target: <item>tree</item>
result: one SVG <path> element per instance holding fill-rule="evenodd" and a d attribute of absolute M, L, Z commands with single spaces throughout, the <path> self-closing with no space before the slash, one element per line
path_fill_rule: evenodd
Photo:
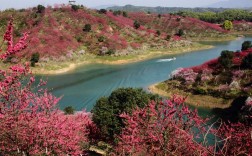
<path fill-rule="evenodd" d="M 233 25 L 231 21 L 227 20 L 225 20 L 223 24 L 223 28 L 226 30 L 230 30 L 233 29 Z"/>
<path fill-rule="evenodd" d="M 3 59 L 4 60 L 13 55 L 14 55 L 27 47 L 27 43 L 26 41 L 29 35 L 27 34 L 29 33 L 24 33 L 22 37 L 18 40 L 18 41 L 14 46 L 13 39 L 14 41 L 13 36 L 13 18 L 11 18 L 8 24 L 7 29 L 2 40 L 7 42 L 7 49 L 5 53 L 0 55 L 0 59 Z"/>
<path fill-rule="evenodd" d="M 84 32 L 90 32 L 92 28 L 91 29 L 91 24 L 85 24 L 84 28 L 83 29 Z"/>
<path fill-rule="evenodd" d="M 34 85 L 35 79 L 30 73 L 29 67 L 27 63 L 25 66 L 19 65 L 12 66 L 6 70 L 0 70 L 0 124 L 1 122 L 0 131 L 0 151 L 1 155 L 78 155 L 82 154 L 85 149 L 82 147 L 88 143 L 89 125 L 92 125 L 89 114 L 84 112 L 69 116 L 64 115 L 62 111 L 58 110 L 56 105 L 60 99 L 54 96 L 45 89 L 41 88 L 47 83 L 41 79 L 39 84 Z M 19 46 L 21 49 L 16 48 L 14 51 L 11 45 L 12 37 L 11 32 L 8 28 L 4 38 L 4 39 L 8 41 L 8 49 L 4 56 L 8 56 L 10 49 L 14 53 L 23 49 L 25 42 L 20 42 Z"/>
<path fill-rule="evenodd" d="M 143 108 L 134 109 L 132 113 L 123 113 L 119 116 L 124 119 L 125 125 L 119 138 L 119 142 L 115 149 L 115 154 L 119 154 L 123 156 L 130 155 L 208 155 L 249 155 L 252 151 L 252 146 L 251 133 L 252 129 L 251 124 L 241 123 L 226 123 L 217 121 L 210 125 L 209 124 L 209 119 L 204 119 L 199 116 L 196 110 L 191 110 L 184 104 L 185 98 L 176 96 L 165 102 L 158 103 L 152 102 Z M 210 139 L 214 144 L 209 143 Z M 218 128 L 212 128 L 216 126 Z"/>
<path fill-rule="evenodd" d="M 38 5 L 37 8 L 37 13 L 44 13 L 45 9 L 46 8 L 42 5 Z"/>
<path fill-rule="evenodd" d="M 158 18 L 161 18 L 162 15 L 160 14 L 158 14 Z"/>
<path fill-rule="evenodd" d="M 65 107 L 64 110 L 65 114 L 67 115 L 74 114 L 74 108 L 71 106 L 67 106 L 69 107 Z"/>
<path fill-rule="evenodd" d="M 133 25 L 135 29 L 141 28 L 140 27 L 140 23 L 138 21 L 134 21 L 134 24 Z"/>
<path fill-rule="evenodd" d="M 156 33 L 159 37 L 161 34 L 160 30 L 157 30 Z"/>
<path fill-rule="evenodd" d="M 124 126 L 123 122 L 121 118 L 119 115 L 124 112 L 130 113 L 134 108 L 138 107 L 143 108 L 149 101 L 157 99 L 157 96 L 147 93 L 141 89 L 125 88 L 120 88 L 114 91 L 113 91 L 109 97 L 103 97 L 98 100 L 95 105 L 91 112 L 93 113 L 93 117 L 92 119 L 95 124 L 96 124 L 100 131 L 102 136 L 105 137 L 102 139 L 109 141 L 114 140 L 115 136 L 120 134 L 121 130 Z"/>
<path fill-rule="evenodd" d="M 98 12 L 102 14 L 106 14 L 107 12 L 107 10 L 105 9 L 100 9 Z"/>
<path fill-rule="evenodd" d="M 218 62 L 225 68 L 231 68 L 233 64 L 233 58 L 234 56 L 233 51 L 232 51 L 225 50 L 221 52 L 221 56 L 219 57 Z"/>
<path fill-rule="evenodd" d="M 123 15 L 124 17 L 128 17 L 128 13 L 125 11 L 123 11 Z"/>
<path fill-rule="evenodd" d="M 77 11 L 81 8 L 77 5 L 72 5 L 71 7 L 73 11 Z"/>
<path fill-rule="evenodd" d="M 177 34 L 179 37 L 180 35 L 180 37 L 184 35 L 184 31 L 181 29 L 180 28 Z"/>
<path fill-rule="evenodd" d="M 247 50 L 250 48 L 252 48 L 252 44 L 251 41 L 244 41 L 242 44 L 242 48 L 241 49 L 242 51 Z"/>
<path fill-rule="evenodd" d="M 196 142 L 193 138 L 198 137 L 205 131 L 204 124 L 206 121 L 199 117 L 196 111 L 190 110 L 184 103 L 185 98 L 179 97 L 175 97 L 165 102 L 158 103 L 152 102 L 143 108 L 138 108 L 133 110 L 132 114 L 124 113 L 120 115 L 124 120 L 126 126 L 123 130 L 119 138 L 119 142 L 116 151 L 122 155 L 189 155 L 206 155 L 209 149 Z"/>
<path fill-rule="evenodd" d="M 39 61 L 40 55 L 38 52 L 37 53 L 33 53 L 30 60 L 32 68 L 33 67 L 35 67 L 35 63 L 37 63 Z"/>
<path fill-rule="evenodd" d="M 242 67 L 252 69 L 252 53 L 249 53 L 248 55 L 243 58 L 241 66 L 242 64 Z"/>

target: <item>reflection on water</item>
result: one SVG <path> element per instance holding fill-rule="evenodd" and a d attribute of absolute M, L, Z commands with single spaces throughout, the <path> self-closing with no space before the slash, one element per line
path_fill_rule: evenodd
<path fill-rule="evenodd" d="M 210 42 L 216 46 L 214 49 L 197 51 L 185 54 L 176 55 L 172 56 L 165 56 L 158 58 L 136 63 L 125 65 L 107 65 L 99 64 L 87 65 L 80 67 L 75 70 L 68 73 L 63 74 L 55 76 L 48 76 L 48 84 L 47 87 L 51 88 L 54 95 L 59 96 L 64 96 L 60 102 L 60 109 L 70 105 L 74 107 L 77 110 L 88 109 L 86 110 L 90 111 L 98 98 L 102 96 L 106 96 L 110 94 L 114 89 L 121 87 L 141 87 L 145 89 L 150 85 L 168 79 L 170 73 L 177 68 L 182 67 L 186 67 L 198 65 L 208 60 L 219 56 L 221 51 L 226 49 L 235 51 L 240 49 L 241 45 L 244 40 L 252 40 L 252 38 L 244 38 L 229 42 Z M 168 59 L 176 57 L 176 60 L 170 61 L 164 61 L 158 62 L 158 60 L 163 59 Z M 202 114 L 208 114 L 210 110 L 203 110 L 201 111 L 207 111 Z M 45 78 L 47 76 L 42 76 Z"/>

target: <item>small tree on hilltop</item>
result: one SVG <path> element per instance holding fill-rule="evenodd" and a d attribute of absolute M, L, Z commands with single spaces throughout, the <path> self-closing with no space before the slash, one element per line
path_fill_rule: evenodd
<path fill-rule="evenodd" d="M 221 56 L 219 57 L 218 62 L 225 68 L 231 68 L 233 64 L 233 59 L 234 55 L 233 51 L 232 51 L 225 50 L 221 52 Z"/>
<path fill-rule="evenodd" d="M 252 44 L 251 41 L 244 41 L 242 45 L 241 51 L 242 49 L 242 51 L 247 50 L 250 48 L 252 48 Z"/>
<path fill-rule="evenodd" d="M 37 13 L 44 13 L 45 9 L 46 8 L 42 5 L 38 5 L 37 8 Z"/>
<path fill-rule="evenodd" d="M 138 21 L 134 21 L 134 25 L 133 23 L 135 29 L 141 28 L 140 27 L 140 23 Z"/>
<path fill-rule="evenodd" d="M 233 29 L 233 25 L 231 21 L 227 20 L 225 20 L 223 24 L 223 28 L 226 30 L 230 30 Z"/>

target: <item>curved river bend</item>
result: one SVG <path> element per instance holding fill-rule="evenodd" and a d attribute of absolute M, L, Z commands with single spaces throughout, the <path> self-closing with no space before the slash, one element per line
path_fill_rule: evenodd
<path fill-rule="evenodd" d="M 169 74 L 174 70 L 180 67 L 188 67 L 198 65 L 210 59 L 215 58 L 219 56 L 222 50 L 231 50 L 235 51 L 241 49 L 241 44 L 246 40 L 252 40 L 252 37 L 248 37 L 228 42 L 213 42 L 209 43 L 215 46 L 215 48 L 208 50 L 196 51 L 189 53 L 171 56 L 165 56 L 141 62 L 124 65 L 115 65 L 93 64 L 81 66 L 70 72 L 58 75 L 52 76 L 37 76 L 46 79 L 48 78 L 48 83 L 47 87 L 52 89 L 52 93 L 57 96 L 64 96 L 60 102 L 60 108 L 62 109 L 68 106 L 73 106 L 76 110 L 80 110 L 85 109 L 90 112 L 97 99 L 103 96 L 107 96 L 115 89 L 121 87 L 141 87 L 145 89 L 151 84 L 163 81 L 169 78 Z M 201 109 L 200 112 L 204 114 L 209 114 L 209 110 Z M 176 57 L 176 60 L 167 60 L 174 57 Z"/>

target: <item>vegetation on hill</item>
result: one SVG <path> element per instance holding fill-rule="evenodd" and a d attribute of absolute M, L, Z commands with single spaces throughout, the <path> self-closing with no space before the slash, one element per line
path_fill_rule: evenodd
<path fill-rule="evenodd" d="M 243 43 L 241 52 L 236 52 L 225 50 L 221 52 L 221 56 L 219 58 L 211 60 L 199 66 L 188 68 L 180 68 L 173 72 L 170 79 L 165 82 L 166 87 L 167 91 L 172 91 L 172 89 L 178 89 L 191 94 L 196 95 L 208 95 L 217 98 L 225 99 L 226 101 L 233 100 L 242 96 L 244 97 L 248 97 L 252 95 L 252 88 L 251 83 L 252 71 L 251 67 L 252 59 L 251 55 L 252 53 L 252 46 L 250 40 Z"/>
<path fill-rule="evenodd" d="M 70 60 L 76 56 L 80 56 L 86 53 L 90 53 L 98 55 L 111 55 L 115 56 L 132 54 L 138 50 L 157 49 L 163 49 L 184 46 L 189 46 L 192 44 L 184 39 L 188 36 L 193 37 L 204 37 L 225 35 L 225 31 L 217 25 L 211 24 L 194 19 L 171 15 L 163 15 L 159 17 L 155 14 L 133 13 L 129 13 L 121 11 L 113 12 L 104 9 L 98 10 L 92 10 L 81 6 L 73 7 L 56 5 L 53 8 L 40 5 L 31 9 L 11 10 L 6 10 L 1 12 L 0 19 L 0 34 L 5 31 L 7 22 L 11 16 L 14 18 L 14 28 L 13 33 L 16 38 L 22 36 L 22 32 L 29 32 L 29 41 L 30 45 L 23 51 L 17 55 L 9 57 L 9 62 L 15 63 L 20 61 L 25 58 L 28 60 L 33 60 L 34 53 L 39 53 L 39 62 L 48 62 L 49 60 L 60 61 Z M 185 36 L 179 37 L 177 35 L 180 29 L 185 33 Z"/>

